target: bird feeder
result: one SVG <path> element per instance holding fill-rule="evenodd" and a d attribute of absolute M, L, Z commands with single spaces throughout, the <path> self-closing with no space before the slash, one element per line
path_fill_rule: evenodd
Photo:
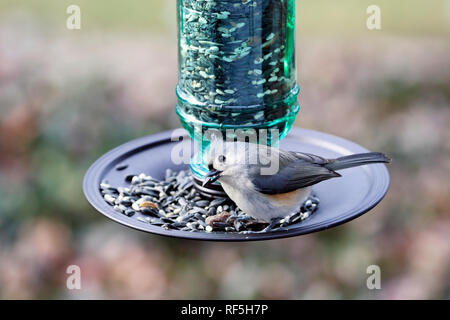
<path fill-rule="evenodd" d="M 176 91 L 178 99 L 176 110 L 183 126 L 198 145 L 198 152 L 192 156 L 190 167 L 196 179 L 197 187 L 204 192 L 215 192 L 200 187 L 205 175 L 208 171 L 207 162 L 210 140 L 205 130 L 218 130 L 224 139 L 240 130 L 256 135 L 256 141 L 261 142 L 261 132 L 265 133 L 263 143 L 270 145 L 277 144 L 289 131 L 299 110 L 297 99 L 299 88 L 296 81 L 295 54 L 295 0 L 264 0 L 252 1 L 233 0 L 215 1 L 177 0 L 178 37 L 178 61 L 179 79 Z"/>
<path fill-rule="evenodd" d="M 168 131 L 130 141 L 106 153 L 91 166 L 85 175 L 83 187 L 87 200 L 103 215 L 121 224 L 146 232 L 174 237 L 202 240 L 237 241 L 262 240 L 289 237 L 322 230 L 347 222 L 367 212 L 383 199 L 389 185 L 389 173 L 383 164 L 357 167 L 346 171 L 341 178 L 322 182 L 313 187 L 314 192 L 320 200 L 320 205 L 315 213 L 300 223 L 291 224 L 281 230 L 255 233 L 186 231 L 169 229 L 160 225 L 149 223 L 150 219 L 171 219 L 168 215 L 161 218 L 146 217 L 143 211 L 121 210 L 121 203 L 132 200 L 109 193 L 109 185 L 114 186 L 114 190 L 129 190 L 140 174 L 162 180 L 167 179 L 167 169 L 174 172 L 190 169 L 197 189 L 210 198 L 224 193 L 219 184 L 205 189 L 201 185 L 208 170 L 207 161 L 211 140 L 205 131 L 214 130 L 229 139 L 230 132 L 242 131 L 253 134 L 256 142 L 277 145 L 286 150 L 316 154 L 329 159 L 351 154 L 369 152 L 364 148 L 347 140 L 320 132 L 297 128 L 290 130 L 299 110 L 297 99 L 299 88 L 296 81 L 295 54 L 295 0 L 178 0 L 177 5 L 179 81 L 175 91 L 178 99 L 176 110 L 185 131 L 181 134 L 183 139 L 174 139 L 174 131 Z M 190 163 L 174 163 L 172 156 L 174 149 L 193 144 L 197 146 L 191 156 Z M 152 211 L 157 205 L 150 203 L 147 210 L 160 217 L 160 213 Z M 156 197 L 154 189 L 139 192 L 149 192 L 149 197 Z M 177 197 L 168 193 L 166 197 Z M 106 187 L 102 181 L 108 181 Z"/>

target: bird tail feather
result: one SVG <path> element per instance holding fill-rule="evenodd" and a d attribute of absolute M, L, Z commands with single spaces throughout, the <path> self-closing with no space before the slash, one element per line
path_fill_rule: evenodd
<path fill-rule="evenodd" d="M 327 168 L 334 171 L 363 165 L 375 163 L 390 163 L 392 160 L 382 153 L 376 152 L 372 152 L 368 153 L 364 153 L 351 155 L 338 158 L 324 166 Z"/>

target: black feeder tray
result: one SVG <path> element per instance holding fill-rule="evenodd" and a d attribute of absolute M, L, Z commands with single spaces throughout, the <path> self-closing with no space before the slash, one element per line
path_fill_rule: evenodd
<path fill-rule="evenodd" d="M 105 202 L 99 189 L 100 181 L 107 180 L 113 187 L 124 187 L 130 184 L 124 180 L 127 175 L 144 173 L 158 179 L 163 179 L 167 168 L 177 171 L 189 169 L 187 164 L 176 165 L 171 162 L 171 150 L 178 143 L 192 143 L 187 134 L 180 141 L 172 141 L 172 130 L 143 137 L 124 144 L 110 151 L 97 160 L 88 170 L 84 179 L 83 187 L 86 198 L 94 208 L 107 217 L 119 223 L 135 229 L 150 233 L 179 238 L 202 240 L 225 241 L 250 241 L 276 239 L 297 236 L 327 229 L 347 222 L 358 217 L 367 212 L 377 205 L 385 195 L 388 189 L 390 180 L 388 170 L 384 164 L 376 164 L 341 170 L 342 177 L 328 180 L 313 186 L 313 191 L 321 201 L 317 211 L 304 221 L 289 226 L 284 230 L 245 234 L 226 232 L 194 232 L 174 230 L 169 230 L 140 221 L 135 216 L 129 217 L 114 210 L 112 206 Z M 350 154 L 368 152 L 368 150 L 352 142 L 332 135 L 305 129 L 293 128 L 289 134 L 281 141 L 280 148 L 285 150 L 307 152 L 330 158 L 334 158 Z M 124 170 L 116 170 L 117 165 L 128 165 Z"/>

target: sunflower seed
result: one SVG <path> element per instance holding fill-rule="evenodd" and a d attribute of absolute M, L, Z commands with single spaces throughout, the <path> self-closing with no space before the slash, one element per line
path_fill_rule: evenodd
<path fill-rule="evenodd" d="M 227 199 L 225 198 L 217 198 L 210 202 L 209 207 L 213 207 L 223 204 Z"/>
<path fill-rule="evenodd" d="M 209 216 L 217 214 L 216 213 L 216 208 L 214 207 L 210 207 L 207 212 L 208 217 Z"/>
<path fill-rule="evenodd" d="M 196 201 L 195 204 L 196 206 L 203 207 L 208 206 L 210 203 L 210 201 L 206 200 L 199 200 L 201 201 Z"/>

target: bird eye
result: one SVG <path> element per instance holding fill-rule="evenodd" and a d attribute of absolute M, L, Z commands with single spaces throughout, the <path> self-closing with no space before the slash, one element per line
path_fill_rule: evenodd
<path fill-rule="evenodd" d="M 224 155 L 220 155 L 219 157 L 218 155 L 218 160 L 220 163 L 224 163 L 226 161 L 226 157 Z"/>

